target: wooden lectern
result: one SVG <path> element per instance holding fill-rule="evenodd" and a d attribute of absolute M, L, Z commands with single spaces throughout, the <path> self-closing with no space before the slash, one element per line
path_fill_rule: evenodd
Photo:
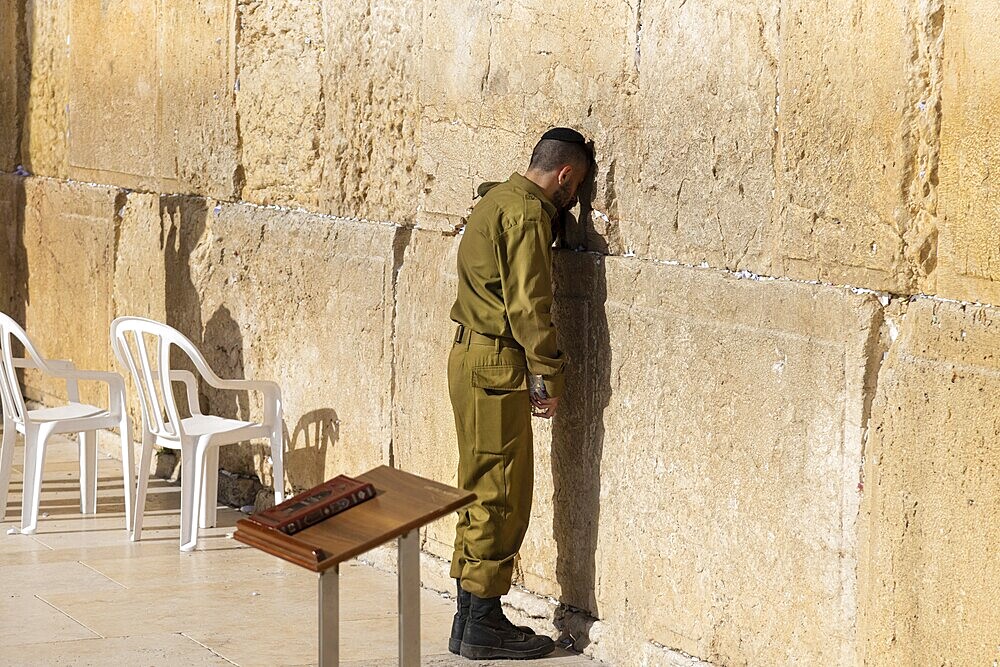
<path fill-rule="evenodd" d="M 417 667 L 420 663 L 420 619 L 419 527 L 467 505 L 475 499 L 475 494 L 451 487 L 386 466 L 381 466 L 356 478 L 374 485 L 377 493 L 375 497 L 293 535 L 263 527 L 248 519 L 238 521 L 234 539 L 319 573 L 318 609 L 319 621 L 319 667 L 335 667 L 339 660 L 339 564 L 398 537 L 399 664 L 404 667 Z"/>

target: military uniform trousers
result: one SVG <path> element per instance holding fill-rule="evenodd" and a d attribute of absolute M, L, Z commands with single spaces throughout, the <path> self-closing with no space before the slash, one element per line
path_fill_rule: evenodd
<path fill-rule="evenodd" d="M 450 576 L 461 580 L 462 588 L 479 597 L 493 597 L 506 594 L 510 589 L 515 557 L 523 541 L 530 517 L 533 485 L 533 448 L 530 401 L 525 381 L 527 371 L 524 350 L 512 339 L 486 337 L 459 326 L 450 355 L 448 368 L 449 390 L 457 427 L 459 454 L 458 486 L 477 495 L 476 501 L 459 512 Z"/>

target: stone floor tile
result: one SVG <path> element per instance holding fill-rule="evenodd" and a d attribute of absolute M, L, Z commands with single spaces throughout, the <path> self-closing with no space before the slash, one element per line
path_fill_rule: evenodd
<path fill-rule="evenodd" d="M 5 656 L 17 652 L 9 647 L 35 643 L 49 643 L 97 637 L 98 635 L 42 600 L 32 596 L 10 595 L 4 593 L 0 599 L 0 648 L 0 656 Z M 0 657 L 1 664 L 6 658 Z"/>
<path fill-rule="evenodd" d="M 141 636 L 118 638 L 97 638 L 74 641 L 66 641 L 20 646 L 10 653 L 4 652 L 0 660 L 0 665 L 13 667 L 47 665 L 71 665 L 79 667 L 157 667 L 217 665 L 228 665 L 232 664 L 191 639 L 179 634 L 153 634 Z"/>

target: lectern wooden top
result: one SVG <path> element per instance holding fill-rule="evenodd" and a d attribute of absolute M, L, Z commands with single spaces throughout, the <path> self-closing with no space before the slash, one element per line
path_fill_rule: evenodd
<path fill-rule="evenodd" d="M 264 527 L 248 519 L 238 521 L 234 539 L 311 570 L 319 572 L 371 549 L 469 504 L 476 498 L 474 494 L 386 466 L 381 466 L 356 477 L 373 485 L 377 493 L 376 497 L 292 535 Z"/>

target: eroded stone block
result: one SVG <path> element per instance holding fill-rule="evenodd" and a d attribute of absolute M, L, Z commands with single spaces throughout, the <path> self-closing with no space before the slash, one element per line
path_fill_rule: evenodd
<path fill-rule="evenodd" d="M 822 5 L 798 0 L 782 0 L 781 32 L 774 169 L 777 176 L 775 257 L 772 273 L 839 284 L 850 284 L 896 292 L 913 291 L 919 278 L 935 268 L 936 136 L 940 115 L 936 69 L 941 54 L 940 25 L 935 13 L 938 3 L 887 3 L 847 0 Z"/>
<path fill-rule="evenodd" d="M 321 3 L 279 2 L 244 2 L 239 5 L 240 36 L 239 53 L 240 66 L 238 104 L 242 145 L 242 158 L 246 179 L 243 195 L 248 201 L 264 204 L 292 202 L 316 210 L 321 200 L 321 181 L 326 151 L 323 132 L 326 119 L 322 84 L 324 37 Z"/>
<path fill-rule="evenodd" d="M 45 357 L 73 361 L 79 369 L 107 370 L 112 368 L 110 340 L 117 211 L 124 205 L 125 195 L 117 189 L 41 178 L 29 178 L 24 181 L 25 199 L 23 240 L 25 251 L 24 280 L 27 286 L 24 327 Z M 55 405 L 66 400 L 65 382 L 30 372 L 25 373 L 25 388 L 28 398 Z M 107 385 L 85 382 L 80 388 L 81 401 L 106 407 L 108 399 Z"/>
<path fill-rule="evenodd" d="M 68 177 L 67 147 L 70 74 L 70 38 L 69 29 L 71 4 L 58 0 L 33 0 L 25 3 L 25 28 L 30 66 L 30 78 L 25 102 L 21 142 L 22 161 L 30 173 L 61 178 Z"/>
<path fill-rule="evenodd" d="M 989 664 L 1000 659 L 996 630 L 1000 625 L 1000 522 L 996 519 L 1000 500 L 1000 427 L 998 423 L 1000 387 L 1000 311 L 990 307 L 976 307 L 919 299 L 909 304 L 898 335 L 880 373 L 865 461 L 865 500 L 862 517 L 865 535 L 860 554 L 860 654 L 866 664 Z"/>
<path fill-rule="evenodd" d="M 736 5 L 721 1 L 679 4 L 645 3 L 640 14 L 641 36 L 635 49 L 638 84 L 634 115 L 638 135 L 639 177 L 623 184 L 618 191 L 621 198 L 620 244 L 640 255 L 740 269 L 758 258 L 767 235 L 773 202 L 774 176 L 771 165 L 775 141 L 775 108 L 777 65 L 778 0 L 761 0 Z"/>
<path fill-rule="evenodd" d="M 941 203 L 940 264 L 935 292 L 952 298 L 1000 304 L 1000 248 L 996 242 L 1000 231 L 1000 190 L 997 186 L 996 165 L 1000 155 L 1000 138 L 994 130 L 1000 84 L 996 75 L 1000 62 L 993 38 L 1000 26 L 1000 8 L 987 0 L 948 4 L 944 18 L 946 32 L 941 120 Z"/>
<path fill-rule="evenodd" d="M 19 65 L 20 30 L 23 7 L 16 3 L 5 3 L 0 9 L 0 171 L 13 171 L 18 157 L 19 124 L 22 110 L 19 106 Z"/>
<path fill-rule="evenodd" d="M 337 474 L 357 474 L 388 461 L 392 353 L 391 332 L 395 230 L 394 226 L 357 223 L 306 213 L 218 203 L 194 198 L 160 198 L 165 234 L 167 301 L 165 319 L 192 339 L 221 378 L 273 379 L 282 387 L 287 438 L 286 487 L 302 490 Z M 221 466 L 235 473 L 258 473 L 266 486 L 272 483 L 266 446 L 223 448 Z M 258 415 L 259 397 L 243 392 L 219 392 L 203 387 L 203 408 L 225 416 Z"/>
<path fill-rule="evenodd" d="M 609 259 L 598 278 L 608 297 L 603 306 L 608 329 L 595 362 L 608 364 L 598 388 L 610 387 L 592 447 L 601 453 L 599 467 L 572 488 L 572 494 L 590 493 L 588 506 L 572 505 L 574 513 L 595 516 L 599 524 L 593 553 L 574 553 L 570 558 L 595 564 L 597 615 L 608 625 L 602 641 L 608 655 L 628 664 L 649 639 L 719 664 L 849 664 L 855 634 L 855 551 L 866 381 L 880 314 L 876 300 L 844 290 L 792 283 L 737 280 L 712 272 Z"/>
<path fill-rule="evenodd" d="M 69 149 L 70 175 L 75 178 L 166 192 L 193 192 L 231 198 L 236 194 L 236 159 L 237 143 L 234 95 L 234 8 L 231 0 L 204 0 L 192 3 L 164 3 L 151 0 L 133 3 L 102 3 L 90 0 L 71 4 L 69 34 L 72 51 L 68 92 L 70 134 Z"/>
<path fill-rule="evenodd" d="M 842 665 L 853 650 L 858 493 L 862 433 L 880 320 L 877 301 L 842 290 L 791 283 L 736 280 L 712 271 L 677 268 L 562 251 L 556 255 L 555 318 L 571 363 L 561 414 L 551 423 L 535 423 L 536 480 L 532 523 L 521 552 L 518 577 L 530 590 L 588 610 L 607 625 L 601 649 L 609 659 L 628 663 L 650 639 L 720 663 L 772 664 L 792 660 Z M 447 482 L 455 480 L 454 426 L 447 394 L 446 362 L 452 331 L 447 315 L 454 297 L 456 240 L 417 230 L 407 251 L 399 279 L 398 347 L 393 446 L 398 467 Z M 443 558 L 451 557 L 454 517 L 428 528 L 424 549 Z"/>
<path fill-rule="evenodd" d="M 324 208 L 336 214 L 399 222 L 412 222 L 425 178 L 418 165 L 420 104 L 417 61 L 420 47 L 422 4 L 398 0 L 368 4 L 329 0 L 324 3 L 325 52 L 323 89 L 325 109 L 326 155 L 323 183 Z"/>

